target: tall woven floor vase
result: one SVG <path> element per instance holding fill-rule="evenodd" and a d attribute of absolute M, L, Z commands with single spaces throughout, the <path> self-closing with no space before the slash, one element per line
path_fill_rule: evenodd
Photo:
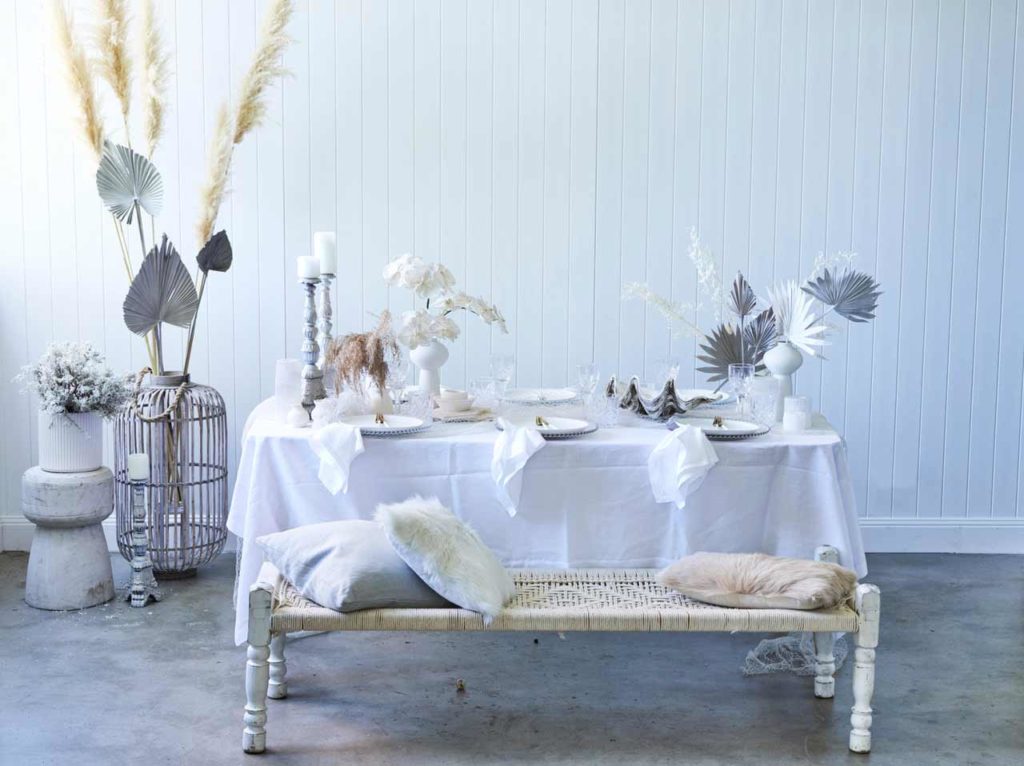
<path fill-rule="evenodd" d="M 134 401 L 114 420 L 115 498 L 118 547 L 123 557 L 130 562 L 132 555 L 132 489 L 127 468 L 127 455 L 143 452 L 149 456 L 150 476 L 147 487 L 146 521 L 149 550 L 156 576 L 163 579 L 188 577 L 223 551 L 227 538 L 226 522 L 228 509 L 227 425 L 225 402 L 216 390 L 208 386 L 193 384 L 185 374 L 167 374 L 160 376 L 150 375 L 138 389 Z"/>

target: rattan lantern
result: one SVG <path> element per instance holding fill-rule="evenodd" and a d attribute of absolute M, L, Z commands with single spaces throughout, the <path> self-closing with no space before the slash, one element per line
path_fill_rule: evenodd
<path fill-rule="evenodd" d="M 168 374 L 160 376 L 150 375 L 145 384 L 137 387 L 134 401 L 116 418 L 114 428 L 117 540 L 121 555 L 130 561 L 132 554 L 132 489 L 127 470 L 127 455 L 144 451 L 149 456 L 150 478 L 147 486 L 146 523 L 150 553 L 156 577 L 166 579 L 193 576 L 198 567 L 209 562 L 223 550 L 227 539 L 226 521 L 228 508 L 227 421 L 224 400 L 214 388 L 191 383 L 187 375 Z"/>

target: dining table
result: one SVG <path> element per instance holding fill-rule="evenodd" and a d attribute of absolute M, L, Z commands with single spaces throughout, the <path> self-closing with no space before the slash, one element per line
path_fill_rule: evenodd
<path fill-rule="evenodd" d="M 499 501 L 491 471 L 492 452 L 499 433 L 493 421 L 465 423 L 436 422 L 420 433 L 386 437 L 364 437 L 364 450 L 351 464 L 347 491 L 331 494 L 318 477 L 319 459 L 311 444 L 313 429 L 285 424 L 272 398 L 257 406 L 246 421 L 227 525 L 239 542 L 235 600 L 235 641 L 242 644 L 246 638 L 247 594 L 263 562 L 258 537 L 308 524 L 346 519 L 372 519 L 378 505 L 417 496 L 436 497 L 471 526 L 507 567 L 541 569 L 592 568 L 660 568 L 694 552 L 755 552 L 811 559 L 817 546 L 828 544 L 839 550 L 840 562 L 862 577 L 868 572 L 844 440 L 824 417 L 815 414 L 809 429 L 794 433 L 775 426 L 768 433 L 748 439 L 712 442 L 718 460 L 683 506 L 654 499 L 648 468 L 649 457 L 668 432 L 665 424 L 630 416 L 618 424 L 571 439 L 551 440 L 524 466 L 518 512 L 512 516 Z"/>

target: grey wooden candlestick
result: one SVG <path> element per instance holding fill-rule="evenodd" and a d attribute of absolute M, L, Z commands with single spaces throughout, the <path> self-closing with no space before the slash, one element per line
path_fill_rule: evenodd
<path fill-rule="evenodd" d="M 148 552 L 148 539 L 146 525 L 145 481 L 131 481 L 132 497 L 132 559 L 130 563 L 132 571 L 131 583 L 125 598 L 133 608 L 145 607 L 150 600 L 159 601 L 163 598 L 153 572 L 153 565 Z"/>
<path fill-rule="evenodd" d="M 325 366 L 325 357 L 332 338 L 332 322 L 331 283 L 336 275 L 323 273 L 321 279 L 318 344 L 319 352 L 318 364 L 322 372 Z"/>
<path fill-rule="evenodd" d="M 305 364 L 302 374 L 303 382 L 302 405 L 311 419 L 315 401 L 327 397 L 323 381 L 323 372 L 317 365 L 320 350 L 317 341 L 317 313 L 315 299 L 316 287 L 321 282 L 319 278 L 300 280 L 305 292 L 304 339 L 301 347 L 302 357 Z"/>

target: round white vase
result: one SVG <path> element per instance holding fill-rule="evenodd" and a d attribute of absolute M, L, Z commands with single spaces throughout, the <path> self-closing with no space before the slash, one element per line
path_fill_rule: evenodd
<path fill-rule="evenodd" d="M 776 422 L 781 422 L 785 398 L 792 395 L 792 375 L 803 365 L 803 357 L 800 351 L 788 341 L 782 340 L 764 354 L 763 363 L 779 384 L 778 396 L 776 404 Z"/>
<path fill-rule="evenodd" d="M 436 339 L 410 350 L 409 357 L 419 370 L 419 389 L 435 396 L 440 395 L 440 379 L 439 370 L 449 358 L 449 352 L 446 346 Z"/>
<path fill-rule="evenodd" d="M 85 472 L 98 470 L 102 465 L 102 416 L 97 412 L 73 413 L 50 413 L 40 411 L 38 420 L 39 466 L 44 471 L 58 473 Z"/>

